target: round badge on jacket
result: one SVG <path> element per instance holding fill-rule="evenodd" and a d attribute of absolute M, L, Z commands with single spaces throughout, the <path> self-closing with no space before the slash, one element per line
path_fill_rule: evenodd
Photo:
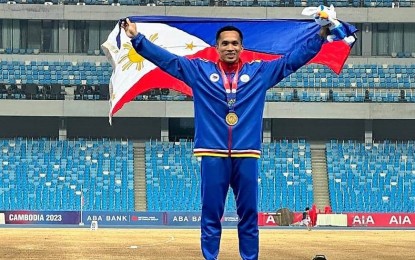
<path fill-rule="evenodd" d="M 249 75 L 245 74 L 241 75 L 240 79 L 241 81 L 246 83 L 246 81 L 247 83 L 250 79 Z"/>
<path fill-rule="evenodd" d="M 217 82 L 219 79 L 219 75 L 216 73 L 214 73 L 210 75 L 210 80 L 213 82 Z"/>

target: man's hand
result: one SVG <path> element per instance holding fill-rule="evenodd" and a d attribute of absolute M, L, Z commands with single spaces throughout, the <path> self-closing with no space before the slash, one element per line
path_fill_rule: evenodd
<path fill-rule="evenodd" d="M 131 22 L 130 21 L 127 17 L 125 20 L 121 21 L 121 26 L 125 31 L 126 35 L 130 38 L 132 38 L 139 34 L 139 32 L 137 30 L 136 24 Z"/>
<path fill-rule="evenodd" d="M 321 37 L 326 39 L 328 35 L 330 35 L 329 25 L 325 25 L 327 26 L 322 26 L 320 30 L 319 34 Z"/>

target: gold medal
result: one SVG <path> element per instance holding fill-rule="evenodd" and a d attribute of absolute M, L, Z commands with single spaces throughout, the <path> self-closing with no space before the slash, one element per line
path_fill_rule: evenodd
<path fill-rule="evenodd" d="M 238 120 L 238 116 L 233 112 L 229 112 L 226 116 L 226 123 L 231 126 L 233 126 L 237 124 Z"/>

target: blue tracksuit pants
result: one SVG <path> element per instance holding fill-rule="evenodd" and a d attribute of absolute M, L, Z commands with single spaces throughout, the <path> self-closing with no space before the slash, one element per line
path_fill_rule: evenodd
<path fill-rule="evenodd" d="M 233 191 L 236 200 L 237 212 L 239 219 L 238 227 L 239 247 L 240 254 L 243 260 L 249 260 L 258 259 L 259 245 L 258 216 L 258 160 L 255 158 L 203 157 L 201 163 L 201 192 L 202 206 L 201 229 L 201 242 L 202 254 L 206 260 L 212 260 L 218 258 L 222 230 L 221 221 L 224 211 L 227 193 L 230 185 Z"/>

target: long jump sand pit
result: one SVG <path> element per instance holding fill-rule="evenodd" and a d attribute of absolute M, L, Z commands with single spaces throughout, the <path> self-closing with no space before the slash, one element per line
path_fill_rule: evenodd
<path fill-rule="evenodd" d="M 86 228 L 6 228 L 0 229 L 0 259 L 122 259 L 159 260 L 169 259 L 184 260 L 203 259 L 200 253 L 199 230 L 195 229 L 112 229 L 100 227 L 98 230 L 92 231 Z M 260 259 L 268 260 L 281 259 L 286 260 L 311 259 L 318 254 L 324 254 L 328 260 L 384 260 L 399 259 L 406 260 L 415 259 L 415 230 L 409 230 L 362 230 L 316 230 L 310 231 L 299 229 L 288 230 L 274 229 L 261 229 L 260 234 Z M 234 260 L 239 259 L 236 229 L 225 229 L 223 233 L 219 260 Z"/>

